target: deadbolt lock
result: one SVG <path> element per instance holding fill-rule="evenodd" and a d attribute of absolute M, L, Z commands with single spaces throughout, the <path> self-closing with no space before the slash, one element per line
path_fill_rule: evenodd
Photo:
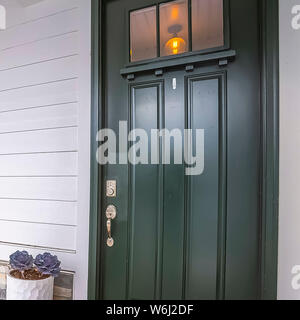
<path fill-rule="evenodd" d="M 116 180 L 108 180 L 106 183 L 106 196 L 110 198 L 115 198 L 117 195 L 117 184 Z"/>

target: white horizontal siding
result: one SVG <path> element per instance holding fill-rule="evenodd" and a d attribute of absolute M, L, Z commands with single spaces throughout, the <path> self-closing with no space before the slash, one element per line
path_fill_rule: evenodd
<path fill-rule="evenodd" d="M 29 109 L 22 109 L 17 111 L 11 112 L 0 112 L 0 133 L 6 133 L 19 131 L 23 131 L 45 129 L 50 129 L 54 128 L 63 127 L 77 126 L 77 111 L 78 105 L 75 103 L 69 103 L 71 104 L 56 105 L 45 107 L 40 107 Z"/>
<path fill-rule="evenodd" d="M 0 177 L 25 176 L 25 177 L 36 176 L 76 176 L 78 173 L 78 156 L 77 152 L 62 152 L 60 153 L 46 153 L 10 155 L 4 155 L 0 156 Z"/>
<path fill-rule="evenodd" d="M 45 18 L 47 16 L 56 15 L 54 14 L 60 13 L 65 10 L 69 10 L 72 8 L 79 8 L 81 4 L 81 0 L 51 0 L 51 4 L 49 1 L 42 1 L 37 5 L 31 6 L 26 10 L 15 0 L 1 0 L 1 3 L 8 8 L 7 15 L 7 25 L 9 30 L 23 24 L 31 23 L 33 21 Z"/>
<path fill-rule="evenodd" d="M 77 201 L 77 178 L 73 177 L 0 177 L 0 199 L 7 198 L 44 200 L 73 201 Z"/>
<path fill-rule="evenodd" d="M 48 247 L 50 248 L 59 249 L 76 250 L 76 231 L 75 227 L 68 226 L 50 225 L 33 223 L 17 222 L 5 221 L 1 221 L 0 226 L 0 231 L 1 237 L 5 238 L 7 242 L 12 243 L 17 243 L 34 246 Z"/>
<path fill-rule="evenodd" d="M 78 102 L 78 83 L 77 79 L 64 79 L 62 80 L 56 81 L 48 83 L 45 83 L 27 87 L 19 88 L 15 90 L 4 91 L 0 92 L 0 111 L 6 111 L 15 110 L 33 107 L 48 106 L 66 103 L 72 103 Z"/>
<path fill-rule="evenodd" d="M 70 79 L 77 78 L 78 74 L 77 65 L 78 67 L 78 56 L 70 56 L 72 57 L 63 58 L 55 60 L 48 61 L 41 63 L 26 66 L 18 68 L 15 68 L 3 71 L 0 71 L 0 91 L 10 90 L 25 87 L 32 86 L 44 83 L 59 81 L 65 79 Z"/>
<path fill-rule="evenodd" d="M 58 37 L 43 40 L 43 41 L 34 42 L 23 47 L 21 51 L 19 47 L 13 48 L 9 50 L 0 51 L 0 71 L 2 70 L 39 63 L 45 61 L 74 55 L 78 53 L 78 32 L 72 32 L 74 33 L 65 34 Z"/>
<path fill-rule="evenodd" d="M 77 202 L 55 201 L 27 200 L 9 199 L 0 199 L 1 217 L 2 220 L 12 221 L 31 222 L 46 224 L 76 226 L 77 222 L 76 218 L 77 214 Z"/>
<path fill-rule="evenodd" d="M 37 41 L 43 40 L 47 38 L 51 38 L 59 36 L 65 34 L 74 32 L 79 30 L 79 14 L 77 8 L 71 8 L 67 10 L 35 20 L 29 23 L 19 24 L 13 28 L 9 28 L 1 35 L 0 50 L 4 50 L 27 45 Z"/>
<path fill-rule="evenodd" d="M 77 128 L 60 128 L 58 129 L 29 131 L 10 133 L 0 134 L 0 154 L 10 154 L 52 152 L 77 151 Z"/>
<path fill-rule="evenodd" d="M 9 255 L 17 249 L 25 249 L 35 255 L 44 251 L 50 251 L 58 255 L 62 262 L 63 269 L 76 272 L 75 279 L 75 298 L 86 298 L 88 266 L 89 185 L 90 105 L 90 0 L 45 0 L 24 9 L 17 0 L 0 0 L 0 4 L 6 5 L 8 25 L 7 30 L 0 33 L 0 260 L 7 260 Z"/>

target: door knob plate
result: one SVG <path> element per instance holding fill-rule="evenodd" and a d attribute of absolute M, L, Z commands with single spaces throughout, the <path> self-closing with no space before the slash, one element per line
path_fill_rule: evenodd
<path fill-rule="evenodd" d="M 116 218 L 117 214 L 117 210 L 115 206 L 113 205 L 109 205 L 106 210 L 106 218 L 109 219 L 114 220 Z"/>

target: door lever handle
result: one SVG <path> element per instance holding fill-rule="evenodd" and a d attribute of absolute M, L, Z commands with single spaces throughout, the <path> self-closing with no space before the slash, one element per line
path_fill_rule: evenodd
<path fill-rule="evenodd" d="M 109 247 L 113 247 L 114 245 L 114 240 L 112 237 L 112 220 L 114 220 L 115 219 L 117 215 L 117 211 L 115 206 L 111 205 L 107 207 L 106 214 L 106 218 L 108 219 L 106 224 L 108 236 L 107 242 L 107 246 Z"/>
<path fill-rule="evenodd" d="M 111 219 L 108 219 L 107 222 L 107 228 L 108 236 L 111 240 L 112 237 L 111 236 Z"/>

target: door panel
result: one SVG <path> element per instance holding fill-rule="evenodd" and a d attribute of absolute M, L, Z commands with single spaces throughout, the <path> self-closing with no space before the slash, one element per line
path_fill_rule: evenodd
<path fill-rule="evenodd" d="M 159 288 L 158 280 L 160 276 L 161 244 L 162 220 L 162 201 L 161 196 L 162 184 L 161 167 L 156 165 L 139 165 L 130 167 L 129 200 L 130 241 L 129 250 L 129 299 L 139 300 L 138 299 L 150 300 L 156 298 L 156 292 Z M 159 129 L 160 113 L 162 109 L 162 103 L 163 89 L 162 82 L 150 82 L 150 83 L 139 85 L 130 85 L 131 97 L 130 107 L 132 124 L 130 129 L 143 128 L 151 137 L 151 129 Z M 150 143 L 149 145 L 149 157 L 150 155 Z"/>
<path fill-rule="evenodd" d="M 136 74 L 134 80 L 128 80 L 120 75 L 120 70 L 129 62 L 127 38 L 129 10 L 157 4 L 152 0 L 113 0 L 105 3 L 105 68 L 103 77 L 105 116 L 105 127 L 118 131 L 119 121 L 128 121 L 129 129 L 142 128 L 151 136 L 151 129 L 200 129 L 204 129 L 204 172 L 197 176 L 187 176 L 185 164 L 174 164 L 174 142 L 170 144 L 172 164 L 104 165 L 102 185 L 108 180 L 117 180 L 117 198 L 107 198 L 103 192 L 102 206 L 101 273 L 101 299 L 112 299 L 156 300 L 163 299 L 258 299 L 259 277 L 259 166 L 260 96 L 259 87 L 258 6 L 255 0 L 230 0 L 232 33 L 231 38 L 232 48 L 239 52 L 236 60 L 222 67 L 212 62 L 195 65 L 193 72 L 187 72 L 184 67 L 166 68 L 160 77 L 149 71 Z M 117 218 L 111 223 L 115 245 L 111 248 L 106 246 L 107 236 L 105 210 L 110 203 L 117 207 Z M 158 146 L 160 161 L 163 155 L 161 139 Z M 149 140 L 148 150 L 150 159 L 151 153 Z"/>
<path fill-rule="evenodd" d="M 190 176 L 186 195 L 187 207 L 187 219 L 188 223 L 186 232 L 187 236 L 186 271 L 186 298 L 190 300 L 193 299 L 217 299 L 216 291 L 218 284 L 218 268 L 218 242 L 219 208 L 219 140 L 220 129 L 219 126 L 220 115 L 222 114 L 221 93 L 220 87 L 221 81 L 218 76 L 196 76 L 187 79 L 188 87 L 188 110 L 187 119 L 188 117 L 191 129 L 201 128 L 205 130 L 205 145 L 204 149 L 205 161 L 205 170 L 201 176 Z"/>

